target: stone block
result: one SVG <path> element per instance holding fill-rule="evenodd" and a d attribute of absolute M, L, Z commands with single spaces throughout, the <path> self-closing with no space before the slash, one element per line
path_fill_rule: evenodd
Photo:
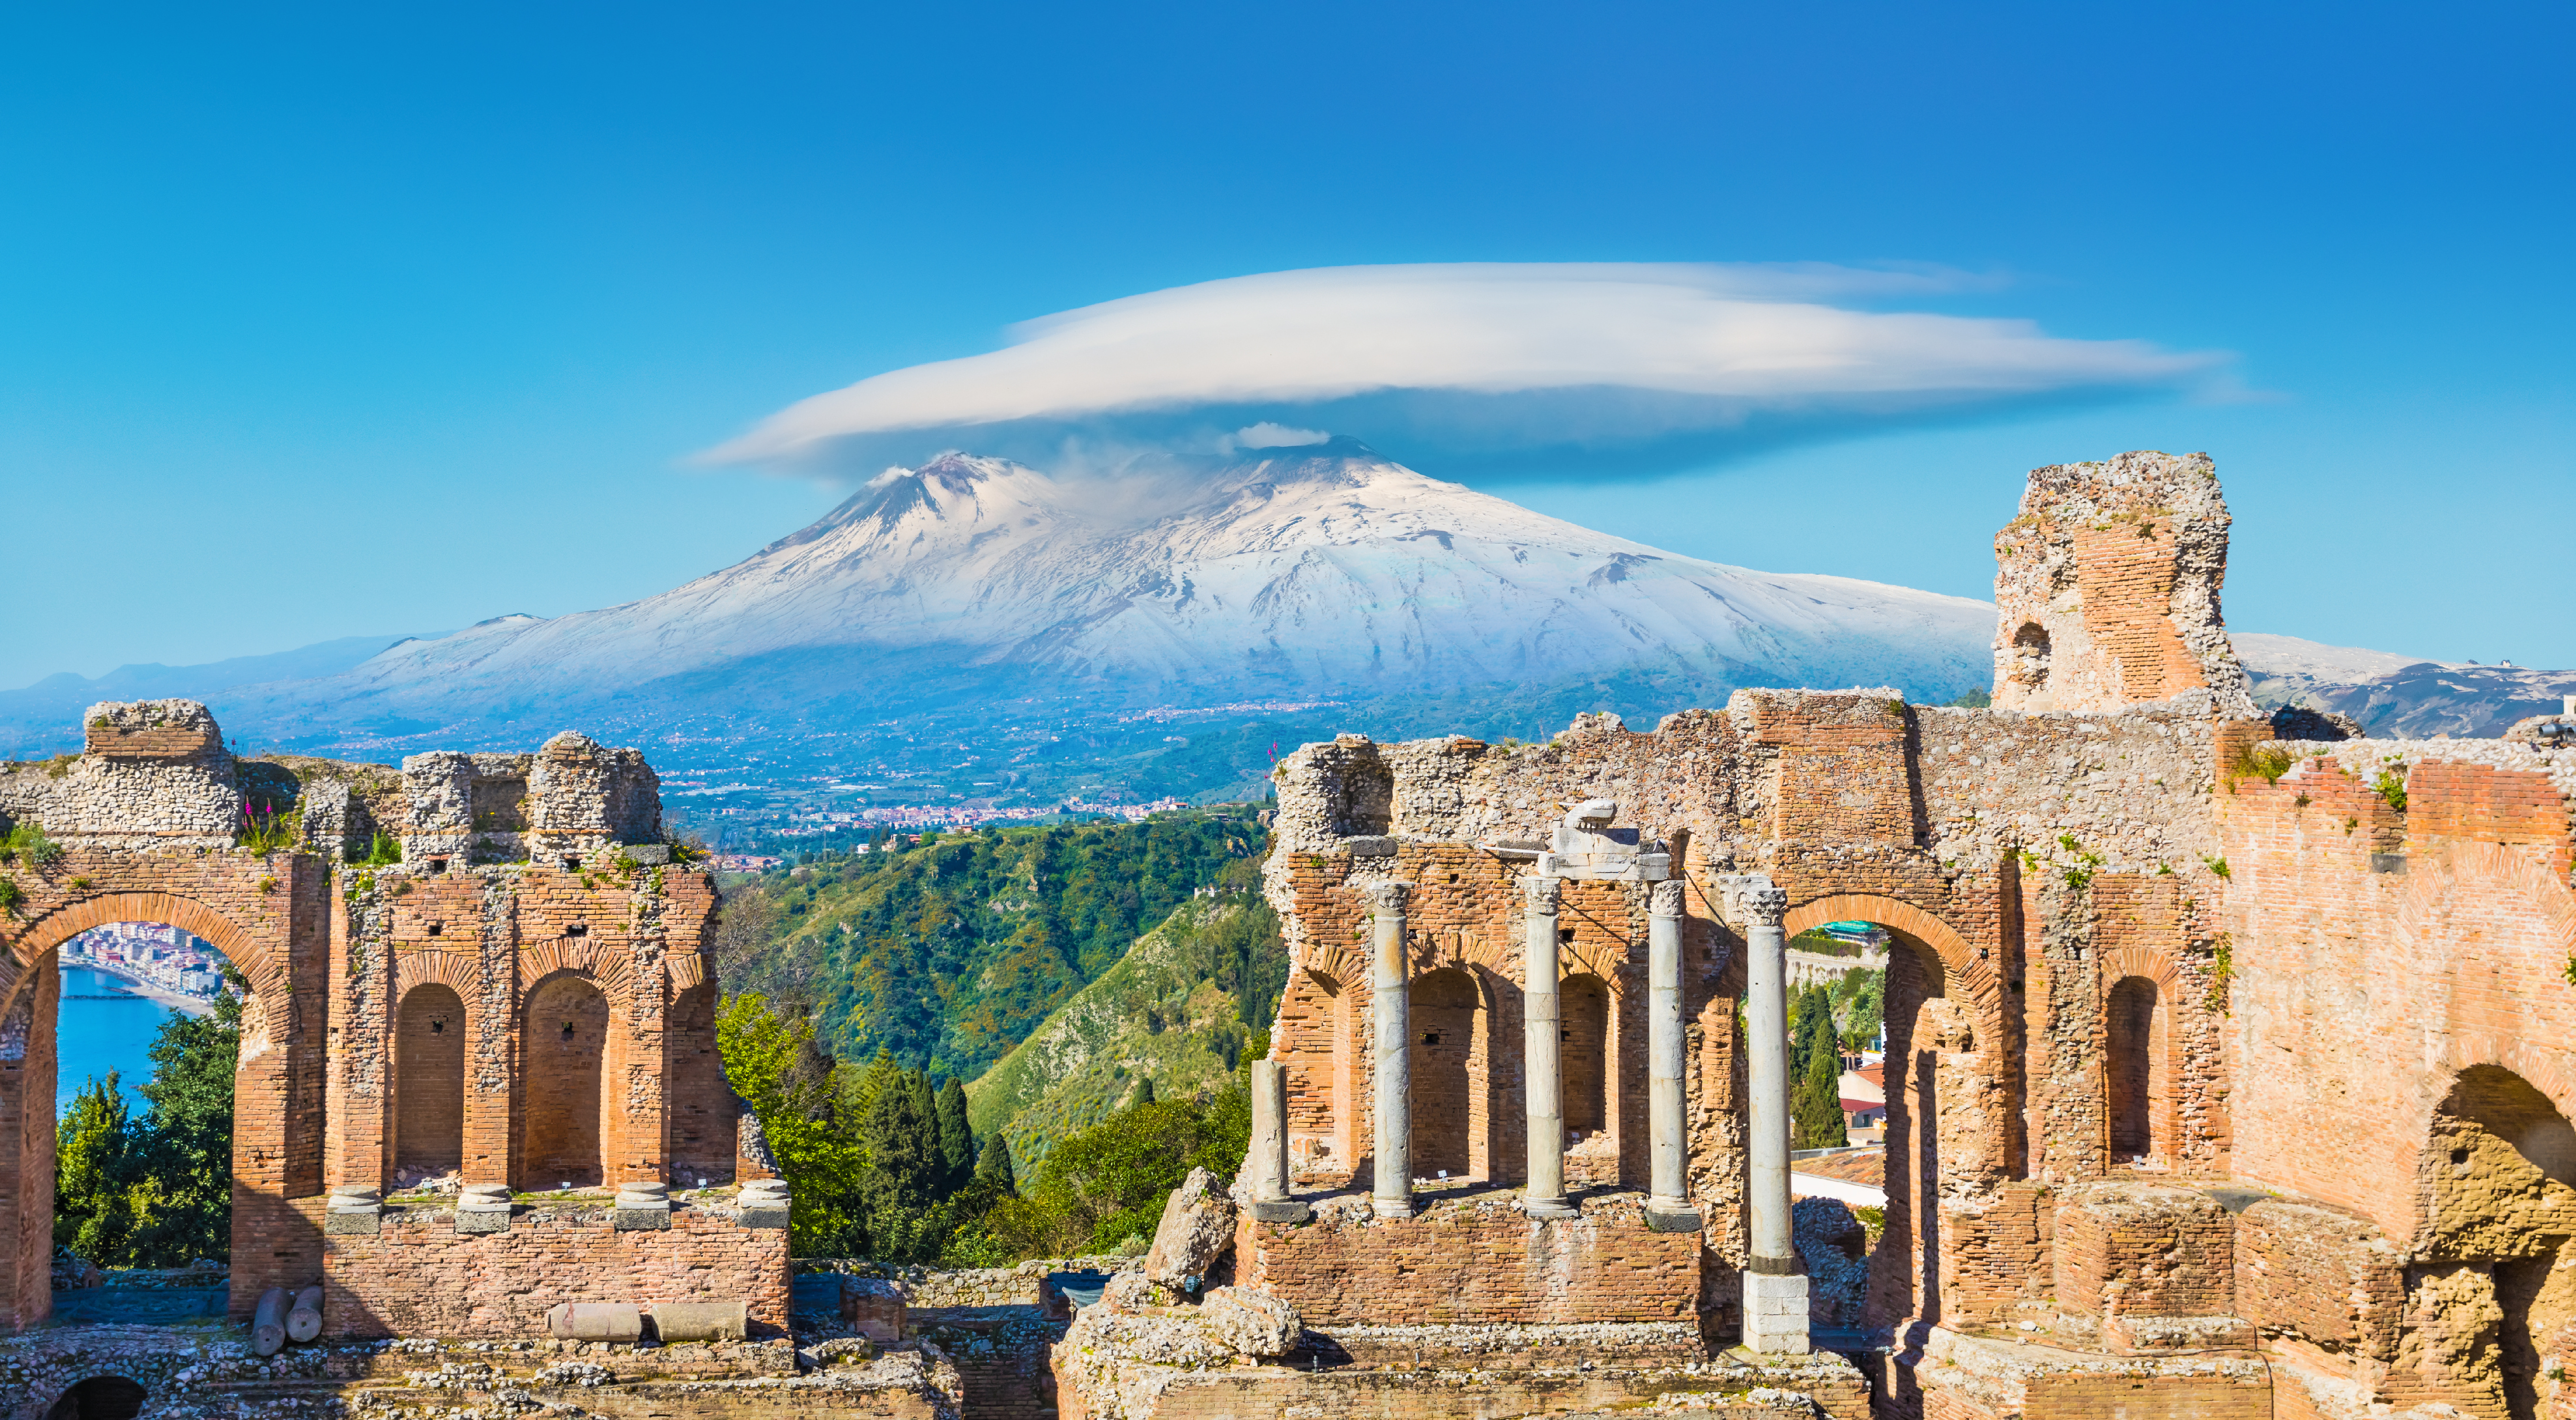
<path fill-rule="evenodd" d="M 1802 1275 L 1776 1275 L 1748 1271 L 1743 1274 L 1744 1292 L 1743 1342 L 1750 1351 L 1775 1354 L 1804 1354 L 1811 1350 L 1809 1327 L 1810 1300 L 1808 1279 Z"/>
<path fill-rule="evenodd" d="M 739 1224 L 745 1228 L 784 1229 L 790 1227 L 790 1214 L 788 1208 L 783 1202 L 774 1206 L 747 1206 L 740 1209 L 738 1215 Z"/>
<path fill-rule="evenodd" d="M 1247 1356 L 1276 1357 L 1295 1349 L 1304 1330 L 1295 1309 L 1280 1299 L 1242 1288 L 1223 1286 L 1209 1290 L 1201 1308 L 1201 1317 L 1227 1345 Z"/>
<path fill-rule="evenodd" d="M 507 1207 L 497 1209 L 473 1209 L 459 1208 L 454 1214 L 454 1231 L 461 1234 L 477 1234 L 506 1233 L 510 1230 L 512 1214 Z"/>
<path fill-rule="evenodd" d="M 720 1302 L 660 1303 L 651 1308 L 650 1316 L 656 1338 L 664 1344 L 746 1339 L 748 1323 L 747 1306 L 741 1301 Z"/>
<path fill-rule="evenodd" d="M 1255 1200 L 1247 1205 L 1251 1217 L 1260 1222 L 1299 1224 L 1310 1222 L 1314 1216 L 1311 1205 L 1293 1200 L 1267 1202 Z"/>
<path fill-rule="evenodd" d="M 658 1206 L 618 1206 L 613 1211 L 613 1228 L 618 1231 L 670 1230 L 672 1226 L 672 1210 L 666 1203 Z"/>
<path fill-rule="evenodd" d="M 643 1329 L 643 1311 L 639 1306 L 629 1303 L 560 1303 L 546 1313 L 547 1335 L 558 1340 L 603 1341 L 631 1344 L 641 1339 Z"/>
<path fill-rule="evenodd" d="M 1195 1291 L 1231 1244 L 1235 1225 L 1235 1203 L 1207 1169 L 1195 1168 L 1169 1198 L 1145 1261 L 1145 1274 L 1163 1285 Z"/>
<path fill-rule="evenodd" d="M 334 1208 L 325 1214 L 323 1232 L 331 1236 L 356 1235 L 378 1235 L 381 1230 L 381 1217 L 374 1209 L 362 1212 Z"/>
<path fill-rule="evenodd" d="M 842 1281 L 840 1310 L 842 1317 L 864 1336 L 879 1343 L 892 1344 L 902 1340 L 907 1322 L 907 1300 L 902 1288 L 891 1282 L 873 1278 L 845 1277 Z"/>

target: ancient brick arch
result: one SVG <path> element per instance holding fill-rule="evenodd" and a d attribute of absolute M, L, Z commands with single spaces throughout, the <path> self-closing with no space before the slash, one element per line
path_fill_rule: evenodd
<path fill-rule="evenodd" d="M 34 967 L 68 940 L 96 927 L 121 922 L 152 922 L 178 927 L 217 947 L 250 980 L 252 991 L 292 1011 L 292 994 L 285 989 L 285 967 L 272 945 L 259 942 L 251 929 L 193 897 L 170 891 L 72 889 L 17 933 L 0 965 L 9 975 L 0 988 L 0 1015 L 14 1009 Z M 83 874 L 60 864 L 54 873 L 67 883 Z M 66 862 L 87 859 L 83 853 Z"/>
<path fill-rule="evenodd" d="M 1837 893 L 1817 898 L 1792 908 L 1783 919 L 1783 933 L 1792 938 L 1804 932 L 1834 921 L 1869 921 L 1919 941 L 1937 954 L 1946 976 L 1962 981 L 1972 973 L 1976 955 L 1964 938 L 1937 917 L 1910 902 L 1873 893 Z"/>
<path fill-rule="evenodd" d="M 2561 879 L 2526 853 L 2496 843 L 2452 843 L 2421 861 L 2397 905 L 2395 922 L 2422 959 L 2458 971 L 2458 938 L 2464 898 L 2473 906 L 2476 926 L 2488 940 L 2488 956 L 2510 949 L 2538 979 L 2515 983 L 2526 991 L 2513 1016 L 2486 1019 L 2455 1012 L 2452 1028 L 2436 1037 L 2431 1065 L 2452 1080 L 2475 1066 L 2492 1065 L 2511 1071 L 2546 1096 L 2565 1118 L 2576 1119 L 2576 1074 L 2561 1051 L 2543 1043 L 2554 1035 L 2533 1028 L 2546 1018 L 2576 1019 L 2576 989 L 2555 978 L 2564 962 L 2576 956 L 2576 897 Z M 2428 1128 L 2440 1099 L 2426 1099 L 2419 1125 Z"/>
<path fill-rule="evenodd" d="M 15 919 L 0 917 L 0 1329 L 25 1326 L 49 1314 L 56 986 L 47 966 L 63 940 L 107 921 L 167 922 L 214 944 L 251 982 L 235 1076 L 231 1293 L 239 1316 L 267 1289 L 335 1277 L 330 1326 L 355 1332 L 451 1306 L 442 1324 L 462 1324 L 471 1307 L 448 1287 L 434 1303 L 403 1249 L 380 1250 L 381 1195 L 401 1183 L 403 1028 L 437 1019 L 431 1050 L 413 1050 L 415 1078 L 439 1074 L 434 1165 L 462 1168 L 466 1185 L 506 1184 L 520 1124 L 522 983 L 576 973 L 616 1005 L 599 1024 L 601 1067 L 600 1184 L 736 1177 L 736 1103 L 724 1082 L 705 1002 L 675 1020 L 671 1000 L 711 985 L 705 948 L 715 900 L 713 881 L 662 846 L 657 782 L 639 754 L 560 734 L 536 753 L 415 755 L 402 766 L 235 758 L 202 704 L 164 701 L 93 706 L 84 717 L 87 751 L 68 762 L 0 766 L 0 828 L 36 828 L 61 851 L 6 868 L 21 896 Z M 404 1011 L 429 986 L 455 994 L 436 1011 Z M 398 842 L 400 862 L 361 864 L 374 843 Z M 483 800 L 516 806 L 488 823 L 474 815 Z M 674 1236 L 674 1257 L 708 1255 Z"/>
<path fill-rule="evenodd" d="M 8 974 L 0 1031 L 12 1039 L 0 1064 L 0 1219 L 12 1225 L 9 1238 L 43 1238 L 50 1232 L 54 1168 L 51 1102 L 57 1072 L 56 963 L 61 944 L 94 927 L 122 921 L 160 922 L 188 931 L 219 950 L 251 983 L 235 1074 L 233 1251 L 255 1257 L 237 1275 L 237 1287 L 316 1269 L 320 1241 L 295 1204 L 323 1190 L 325 1149 L 323 1060 L 309 1028 L 321 1014 L 322 929 L 327 883 L 308 858 L 227 851 L 145 850 L 95 838 L 69 840 L 55 862 L 14 874 L 28 898 L 23 925 L 5 933 L 0 969 Z M 49 1247 L 0 1245 L 0 1324 L 29 1324 L 51 1313 Z"/>
<path fill-rule="evenodd" d="M 2562 878 L 2528 852 L 2492 842 L 2456 842 L 2416 863 L 2394 913 L 2399 930 L 2424 947 L 2447 935 L 2461 893 L 2475 891 L 2506 900 L 2505 910 L 2480 914 L 2486 921 L 2514 926 L 2536 938 L 2542 952 L 2576 953 L 2576 895 Z"/>

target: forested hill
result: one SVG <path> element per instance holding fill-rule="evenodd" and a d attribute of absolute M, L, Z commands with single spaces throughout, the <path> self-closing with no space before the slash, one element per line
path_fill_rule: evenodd
<path fill-rule="evenodd" d="M 728 886 L 720 929 L 719 968 L 727 995 L 750 989 L 811 1011 L 820 1045 L 840 1060 L 867 1061 L 882 1047 L 902 1066 L 960 1080 L 973 1079 L 1027 1037 L 1060 1005 L 1119 961 L 1135 941 L 1203 888 L 1232 893 L 1252 888 L 1266 840 L 1248 808 L 1170 816 L 1146 823 L 987 830 L 896 852 L 832 855 Z"/>

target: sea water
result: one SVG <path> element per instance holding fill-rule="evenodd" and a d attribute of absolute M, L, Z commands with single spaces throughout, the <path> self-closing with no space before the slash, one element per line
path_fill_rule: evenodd
<path fill-rule="evenodd" d="M 138 1088 L 149 1080 L 154 1068 L 148 1053 L 162 1023 L 174 1013 L 174 1008 L 130 991 L 120 979 L 83 968 L 62 970 L 58 1041 L 57 1110 L 60 1115 L 90 1078 L 120 1071 L 120 1090 L 137 1116 L 147 1108 Z"/>

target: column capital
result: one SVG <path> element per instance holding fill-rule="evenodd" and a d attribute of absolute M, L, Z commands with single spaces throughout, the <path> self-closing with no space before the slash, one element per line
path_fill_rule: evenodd
<path fill-rule="evenodd" d="M 1411 885 L 1398 881 L 1374 881 L 1360 885 L 1360 893 L 1375 913 L 1382 916 L 1400 914 L 1405 911 Z"/>
<path fill-rule="evenodd" d="M 1731 874 L 1718 878 L 1721 898 L 1731 915 L 1744 927 L 1779 927 L 1788 906 L 1785 892 L 1774 885 L 1766 874 Z"/>
<path fill-rule="evenodd" d="M 1533 872 L 1522 877 L 1521 883 L 1525 896 L 1525 911 L 1532 915 L 1553 916 L 1559 911 L 1563 880 L 1557 875 Z"/>
<path fill-rule="evenodd" d="M 1650 892 L 1649 914 L 1659 917 L 1678 917 L 1684 915 L 1683 884 L 1678 880 L 1666 880 L 1652 885 Z"/>

